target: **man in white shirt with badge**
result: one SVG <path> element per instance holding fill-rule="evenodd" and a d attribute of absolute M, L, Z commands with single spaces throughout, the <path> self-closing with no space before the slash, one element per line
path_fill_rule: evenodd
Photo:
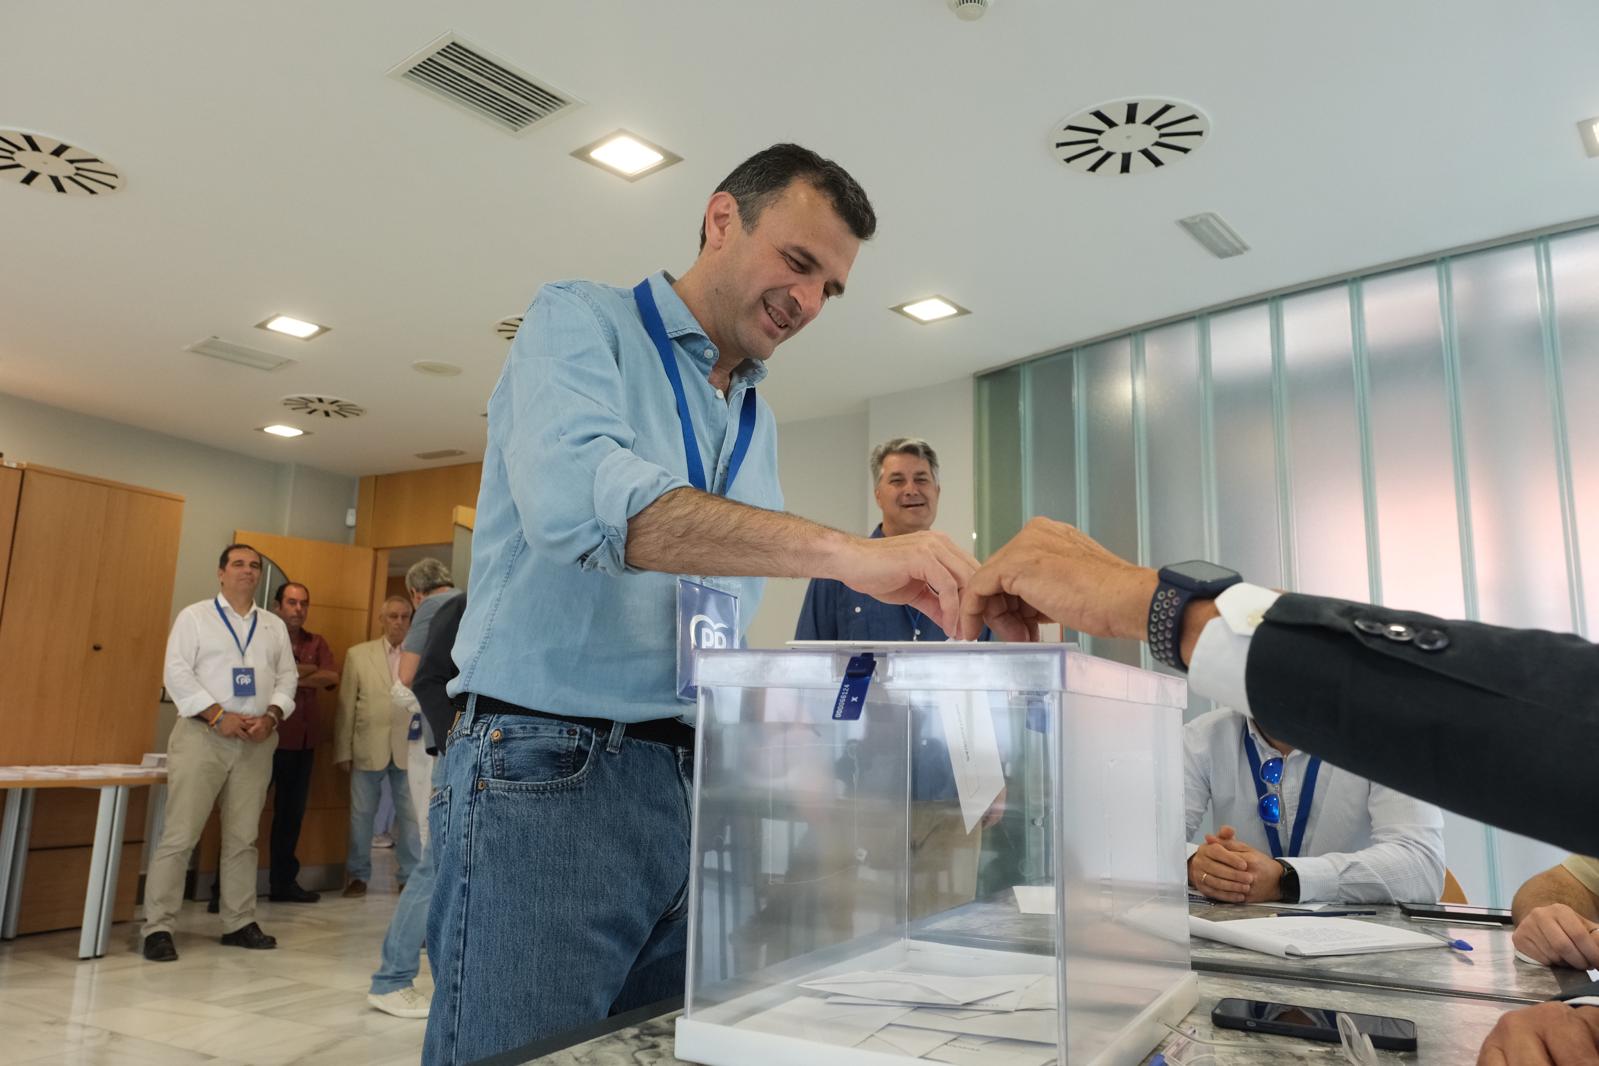
<path fill-rule="evenodd" d="M 1387 902 L 1437 900 L 1442 890 L 1445 872 L 1442 813 L 1437 807 L 1342 770 L 1266 734 L 1260 725 L 1234 709 L 1221 708 L 1189 721 L 1184 730 L 1186 835 L 1192 842 L 1208 809 L 1220 828 L 1189 854 L 1188 881 L 1195 892 L 1223 902 Z"/>
<path fill-rule="evenodd" d="M 171 962 L 178 958 L 171 933 L 180 907 L 189 857 L 219 796 L 221 805 L 220 895 L 224 945 L 256 949 L 275 948 L 276 940 L 262 932 L 254 919 L 258 862 L 256 843 L 259 821 L 272 771 L 278 724 L 293 711 L 298 671 L 286 627 L 280 618 L 252 603 L 262 570 L 261 555 L 247 545 L 233 544 L 224 549 L 219 560 L 219 595 L 184 608 L 175 620 L 167 648 L 163 682 L 179 713 L 168 743 L 168 791 L 164 832 L 149 865 L 145 892 L 146 918 L 142 931 L 145 959 Z"/>

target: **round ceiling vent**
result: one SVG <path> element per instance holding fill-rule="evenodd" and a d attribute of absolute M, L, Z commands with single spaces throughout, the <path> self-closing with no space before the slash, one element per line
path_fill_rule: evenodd
<path fill-rule="evenodd" d="M 495 327 L 495 331 L 503 340 L 510 341 L 514 338 L 522 323 L 524 316 L 518 315 L 500 320 Z"/>
<path fill-rule="evenodd" d="M 1208 119 L 1195 108 L 1179 102 L 1153 98 L 1115 100 L 1077 113 L 1053 130 L 1050 137 L 1051 150 L 1060 161 L 1075 170 L 1091 173 L 1128 175 L 1158 169 L 1184 158 L 1203 143 L 1209 132 Z"/>
<path fill-rule="evenodd" d="M 311 416 L 320 416 L 330 419 L 337 418 L 344 419 L 360 417 L 366 413 L 364 408 L 354 403 L 339 398 L 307 395 L 285 396 L 282 401 L 283 406 L 299 413 Z"/>
<path fill-rule="evenodd" d="M 118 190 L 122 183 L 122 177 L 115 167 L 87 151 L 46 135 L 0 128 L 0 177 L 50 192 L 68 195 L 97 195 Z"/>

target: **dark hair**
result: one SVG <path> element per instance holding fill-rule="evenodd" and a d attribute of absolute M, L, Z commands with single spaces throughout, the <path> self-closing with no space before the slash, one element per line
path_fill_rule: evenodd
<path fill-rule="evenodd" d="M 877 219 L 866 193 L 856 180 L 840 165 L 796 144 L 784 143 L 771 146 L 740 163 L 721 183 L 714 192 L 728 191 L 737 203 L 744 232 L 753 231 L 764 208 L 795 180 L 804 179 L 826 196 L 858 240 L 870 240 L 875 233 Z M 703 250 L 706 239 L 703 219 L 698 242 Z"/>
<path fill-rule="evenodd" d="M 308 587 L 302 583 L 293 581 L 285 581 L 279 585 L 276 591 L 274 599 L 277 604 L 281 607 L 283 598 L 288 588 L 295 587 L 302 589 L 305 593 L 306 599 L 309 600 L 310 596 Z"/>
<path fill-rule="evenodd" d="M 252 551 L 260 560 L 261 554 L 258 550 L 247 544 L 241 543 L 233 543 L 224 548 L 219 558 L 218 569 L 226 569 L 229 561 L 229 556 L 233 551 L 242 549 Z"/>

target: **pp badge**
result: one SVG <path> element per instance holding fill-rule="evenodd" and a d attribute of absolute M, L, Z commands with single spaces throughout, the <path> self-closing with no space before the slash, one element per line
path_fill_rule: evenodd
<path fill-rule="evenodd" d="M 256 695 L 255 674 L 254 669 L 250 667 L 238 667 L 231 670 L 234 697 L 252 697 Z"/>
<path fill-rule="evenodd" d="M 690 703 L 697 699 L 697 689 L 694 683 L 694 655 L 697 650 L 733 648 L 737 646 L 739 627 L 739 601 L 736 595 L 679 577 L 677 585 L 678 601 L 677 629 L 678 633 L 677 678 L 677 698 Z"/>

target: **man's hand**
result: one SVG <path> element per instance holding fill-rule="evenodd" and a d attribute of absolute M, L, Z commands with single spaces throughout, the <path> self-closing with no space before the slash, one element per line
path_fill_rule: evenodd
<path fill-rule="evenodd" d="M 248 736 L 248 720 L 245 716 L 232 712 L 224 711 L 214 726 L 217 733 L 225 737 L 240 739 L 253 739 Z"/>
<path fill-rule="evenodd" d="M 247 720 L 246 725 L 246 737 L 253 742 L 260 742 L 269 738 L 276 729 L 277 721 L 273 715 L 266 713 Z"/>
<path fill-rule="evenodd" d="M 941 532 L 925 531 L 877 539 L 855 539 L 839 563 L 836 576 L 851 588 L 884 602 L 909 605 L 939 623 L 948 636 L 954 637 L 960 624 L 961 593 L 978 567 L 977 561 Z M 980 624 L 972 637 L 981 633 Z"/>
<path fill-rule="evenodd" d="M 1536 961 L 1549 966 L 1566 966 L 1578 969 L 1599 968 L 1599 923 L 1587 919 L 1565 904 L 1554 903 L 1536 908 L 1526 915 L 1513 931 L 1513 942 L 1516 949 Z"/>
<path fill-rule="evenodd" d="M 297 663 L 298 677 L 303 680 L 318 672 L 319 668 L 315 663 Z"/>
<path fill-rule="evenodd" d="M 1228 902 L 1243 903 L 1271 902 L 1280 899 L 1281 865 L 1272 857 L 1237 839 L 1235 828 L 1223 825 L 1215 835 L 1206 835 L 1206 842 L 1189 859 L 1189 880 L 1197 891 L 1212 898 Z"/>
<path fill-rule="evenodd" d="M 1145 639 L 1150 604 L 1159 582 L 1155 571 L 1122 560 L 1070 525 L 1038 516 L 982 566 L 967 584 L 961 604 L 960 637 L 974 639 L 986 624 L 1003 640 L 1036 640 L 1040 621 L 1055 621 L 1070 629 L 1105 637 Z"/>
<path fill-rule="evenodd" d="M 1573 1007 L 1563 1003 L 1549 1002 L 1508 1012 L 1502 1015 L 1482 1046 L 1477 1062 L 1478 1066 L 1590 1066 L 1599 1061 L 1599 1007 Z"/>

